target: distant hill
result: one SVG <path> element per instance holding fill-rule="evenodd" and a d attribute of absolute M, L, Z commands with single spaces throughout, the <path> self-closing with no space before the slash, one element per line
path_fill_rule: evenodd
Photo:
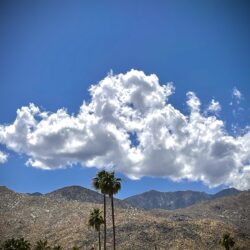
<path fill-rule="evenodd" d="M 203 201 L 210 200 L 222 197 L 234 195 L 238 194 L 241 191 L 231 188 L 230 189 L 226 189 L 219 192 L 213 195 L 202 192 L 192 191 L 188 191 L 166 192 L 161 192 L 153 190 L 137 195 L 126 198 L 125 201 L 130 204 L 134 206 L 142 208 L 148 210 L 157 208 L 162 209 L 172 210 L 176 209 L 183 208 L 199 203 Z"/>
<path fill-rule="evenodd" d="M 191 215 L 195 218 L 210 218 L 216 220 L 220 220 L 237 226 L 242 233 L 250 239 L 250 234 L 249 236 L 250 228 L 250 190 L 242 192 L 238 193 L 240 194 L 226 196 L 214 199 L 211 201 L 206 201 L 187 208 L 178 210 L 178 212 L 187 214 Z"/>
<path fill-rule="evenodd" d="M 87 188 L 85 188 L 81 186 L 75 186 L 69 186 L 61 188 L 45 194 L 42 194 L 38 192 L 32 193 L 28 193 L 28 195 L 33 196 L 42 196 L 53 199 L 58 200 L 69 201 L 88 202 L 92 203 L 101 204 L 103 203 L 103 196 L 102 194 Z M 132 206 L 126 202 L 115 198 L 114 201 L 115 205 L 124 208 Z M 107 202 L 109 202 L 109 198 L 107 196 Z"/>
<path fill-rule="evenodd" d="M 247 237 L 250 241 L 250 190 L 246 191 L 243 191 L 235 195 L 231 195 L 201 202 L 201 203 L 190 206 L 186 208 L 178 209 L 171 211 L 160 209 L 149 210 L 155 215 L 160 216 L 172 217 L 172 219 L 181 220 L 187 220 L 198 219 L 209 218 L 213 220 L 218 220 L 222 221 L 231 225 L 235 225 L 244 237 Z"/>
<path fill-rule="evenodd" d="M 43 194 L 39 192 L 35 192 L 33 193 L 27 193 L 27 195 L 34 196 L 42 196 Z"/>
<path fill-rule="evenodd" d="M 205 250 L 210 249 L 223 250 L 218 243 L 223 232 L 229 232 L 235 239 L 237 246 L 242 250 L 248 250 L 250 243 L 250 230 L 249 226 L 250 216 L 250 191 L 246 191 L 236 195 L 205 201 L 187 208 L 172 210 L 155 209 L 147 211 L 132 207 L 125 208 L 117 206 L 115 211 L 117 235 L 117 250 L 129 250 L 158 249 L 181 250 L 185 249 L 192 250 Z M 33 243 L 40 239 L 47 239 L 50 245 L 60 244 L 65 249 L 71 249 L 75 244 L 82 249 L 89 249 L 94 245 L 97 250 L 97 236 L 95 231 L 88 228 L 87 223 L 90 212 L 94 207 L 98 207 L 102 209 L 102 205 L 97 203 L 91 202 L 79 201 L 72 199 L 59 198 L 58 194 L 58 190 L 52 195 L 33 196 L 14 192 L 5 187 L 0 187 L 0 242 L 13 237 L 24 237 Z M 107 210 L 108 236 L 108 249 L 112 249 L 112 234 L 110 204 Z M 66 196 L 77 189 L 69 187 L 69 191 L 66 187 Z"/>
<path fill-rule="evenodd" d="M 234 195 L 236 195 L 240 193 L 240 191 L 234 188 L 227 188 L 229 189 L 225 189 L 213 195 L 212 196 L 213 199 L 224 197 Z"/>
<path fill-rule="evenodd" d="M 62 199 L 70 201 L 76 200 L 75 201 L 85 202 L 102 203 L 103 201 L 103 195 L 95 191 L 79 186 L 67 186 L 69 187 L 64 187 L 56 190 L 52 192 L 45 194 L 46 197 L 50 197 L 56 199 Z"/>

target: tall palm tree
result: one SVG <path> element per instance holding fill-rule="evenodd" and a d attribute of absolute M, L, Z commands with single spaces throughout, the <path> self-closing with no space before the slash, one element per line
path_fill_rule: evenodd
<path fill-rule="evenodd" d="M 233 247 L 235 243 L 234 239 L 231 237 L 229 233 L 224 233 L 220 241 L 220 245 L 221 245 L 227 250 L 231 249 L 229 248 L 232 247 Z"/>
<path fill-rule="evenodd" d="M 95 228 L 95 229 L 98 233 L 99 246 L 99 250 L 101 250 L 101 245 L 100 228 L 101 226 L 104 222 L 104 220 L 101 214 L 101 213 L 100 209 L 96 209 L 96 208 L 91 212 L 90 217 L 88 223 L 88 225 Z"/>
<path fill-rule="evenodd" d="M 114 198 L 113 200 L 114 195 L 118 193 L 120 191 L 121 187 L 121 178 L 117 178 L 115 175 L 115 171 L 108 173 L 104 176 L 102 183 L 103 187 L 105 193 L 108 194 L 111 200 L 112 217 L 113 235 L 113 248 L 114 250 L 116 249 L 115 232 L 115 225 L 114 206 Z"/>
<path fill-rule="evenodd" d="M 92 183 L 93 187 L 97 190 L 100 190 L 103 195 L 103 202 L 104 222 L 104 250 L 106 250 L 106 241 L 107 243 L 106 236 L 106 196 L 105 189 L 103 185 L 103 181 L 106 175 L 107 177 L 108 173 L 104 169 L 96 174 L 96 177 L 93 178 Z"/>

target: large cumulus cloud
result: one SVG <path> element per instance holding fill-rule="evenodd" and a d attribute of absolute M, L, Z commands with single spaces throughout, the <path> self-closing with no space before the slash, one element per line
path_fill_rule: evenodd
<path fill-rule="evenodd" d="M 170 104 L 167 99 L 175 91 L 172 84 L 160 84 L 156 75 L 146 75 L 141 71 L 132 70 L 125 74 L 110 75 L 90 88 L 91 102 L 87 104 L 83 103 L 77 115 L 68 114 L 67 110 L 61 109 L 54 113 L 44 112 L 33 104 L 18 109 L 16 119 L 13 124 L 5 125 L 0 125 L 0 143 L 6 145 L 8 149 L 28 156 L 27 164 L 34 167 L 45 169 L 63 168 L 78 163 L 86 167 L 110 168 L 114 166 L 119 171 L 131 178 L 139 178 L 143 176 L 156 176 L 167 177 L 177 181 L 184 179 L 193 180 L 200 180 L 210 186 L 223 184 L 241 189 L 250 189 L 250 133 L 247 129 L 245 134 L 237 137 L 229 135 L 224 128 L 224 123 L 210 112 L 219 110 L 219 102 L 212 101 L 209 115 L 201 110 L 201 102 L 194 92 L 187 92 L 187 105 L 190 111 L 189 115 L 185 115 Z"/>

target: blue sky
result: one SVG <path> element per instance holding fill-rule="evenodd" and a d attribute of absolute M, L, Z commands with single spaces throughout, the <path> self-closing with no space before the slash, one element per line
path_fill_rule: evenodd
<path fill-rule="evenodd" d="M 175 92 L 167 101 L 184 114 L 189 112 L 186 103 L 186 93 L 192 91 L 200 98 L 202 107 L 206 108 L 212 99 L 219 101 L 221 108 L 218 119 L 223 121 L 228 134 L 233 134 L 232 125 L 237 127 L 237 133 L 250 124 L 250 77 L 249 73 L 250 63 L 250 39 L 249 18 L 250 6 L 248 1 L 104 1 L 31 1 L 1 1 L 0 14 L 0 124 L 4 126 L 14 123 L 17 109 L 33 103 L 41 109 L 52 113 L 63 107 L 71 114 L 77 114 L 84 100 L 90 103 L 91 97 L 88 91 L 91 84 L 96 84 L 106 77 L 107 73 L 112 69 L 114 74 L 126 73 L 132 69 L 141 70 L 147 75 L 156 74 L 161 84 L 173 81 Z M 91 179 L 97 169 L 80 167 L 79 163 L 68 169 L 45 170 L 24 165 L 28 158 L 27 154 L 14 152 L 4 143 L 0 143 L 0 150 L 8 154 L 8 161 L 0 165 L 0 184 L 21 192 L 32 192 L 36 191 L 47 192 L 66 185 L 81 185 L 91 188 Z M 211 190 L 200 181 L 184 181 L 174 182 L 169 179 L 146 177 L 135 181 L 129 179 L 119 172 L 124 180 L 124 187 L 119 196 L 120 198 L 152 189 L 167 191 L 188 189 L 214 192 L 220 190 L 225 184 Z M 234 87 L 238 89 L 242 95 L 239 102 L 232 95 Z"/>

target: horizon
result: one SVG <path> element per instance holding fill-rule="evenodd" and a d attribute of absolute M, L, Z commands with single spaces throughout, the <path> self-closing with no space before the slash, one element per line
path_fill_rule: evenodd
<path fill-rule="evenodd" d="M 150 189 L 146 191 L 139 193 L 134 194 L 130 196 L 119 198 L 117 194 L 114 196 L 116 199 L 123 200 L 127 199 L 127 198 L 135 196 L 144 194 L 145 193 L 153 192 L 162 193 L 172 193 L 183 192 L 187 192 L 204 193 L 210 195 L 215 195 L 223 191 L 228 190 L 236 190 L 240 192 L 249 191 L 250 189 L 242 191 L 235 188 L 224 188 L 219 191 L 210 193 L 209 192 L 187 189 L 172 191 L 161 191 L 154 189 Z M 47 192 L 43 192 L 36 191 L 31 193 L 29 192 L 18 192 L 6 186 L 2 185 L 0 185 L 0 187 L 3 187 L 8 189 L 16 193 L 23 194 L 32 195 L 37 193 L 42 195 L 46 195 L 48 194 L 62 189 L 76 187 L 83 188 L 88 190 L 93 191 L 99 194 L 101 194 L 100 191 L 97 190 L 93 188 L 89 188 L 79 185 L 72 185 L 68 186 L 60 187 L 56 189 L 51 190 Z"/>
<path fill-rule="evenodd" d="M 249 72 L 250 64 L 249 1 L 219 1 L 200 2 L 195 0 L 179 3 L 175 1 L 143 2 L 134 3 L 130 1 L 123 3 L 112 1 L 105 3 L 76 1 L 72 4 L 65 1 L 57 2 L 35 1 L 12 2 L 5 0 L 0 3 L 0 81 L 0 184 L 19 192 L 29 193 L 38 192 L 43 193 L 70 185 L 78 185 L 91 189 L 91 180 L 99 169 L 114 170 L 123 180 L 123 189 L 118 193 L 117 198 L 127 197 L 153 189 L 163 192 L 190 190 L 214 194 L 226 188 L 234 187 L 240 190 L 250 190 L 250 77 Z"/>

